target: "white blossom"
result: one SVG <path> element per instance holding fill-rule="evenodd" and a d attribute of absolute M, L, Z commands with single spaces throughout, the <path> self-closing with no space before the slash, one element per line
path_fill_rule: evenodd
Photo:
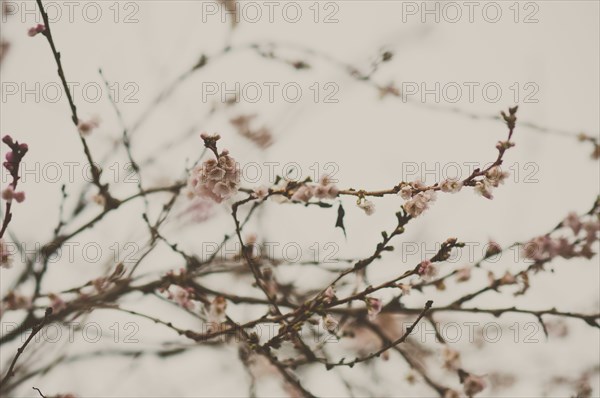
<path fill-rule="evenodd" d="M 364 210 L 367 215 L 371 215 L 375 213 L 375 207 L 374 203 L 368 200 L 363 200 L 357 205 L 363 210 Z"/>
<path fill-rule="evenodd" d="M 459 192 L 462 188 L 463 184 L 462 181 L 451 179 L 446 179 L 440 183 L 440 190 L 443 192 L 451 193 L 455 193 Z"/>

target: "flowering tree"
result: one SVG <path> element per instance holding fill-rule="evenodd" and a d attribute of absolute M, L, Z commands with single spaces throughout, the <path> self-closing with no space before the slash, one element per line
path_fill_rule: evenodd
<path fill-rule="evenodd" d="M 32 40 L 44 41 L 50 49 L 37 57 L 52 57 L 65 93 L 73 129 L 72 134 L 78 137 L 90 178 L 82 187 L 61 186 L 58 225 L 35 225 L 37 238 L 50 237 L 32 252 L 11 230 L 17 224 L 34 226 L 36 220 L 20 207 L 31 201 L 27 184 L 20 184 L 22 165 L 34 156 L 16 131 L 3 137 L 4 172 L 11 178 L 2 187 L 3 212 L 0 234 L 0 262 L 3 282 L 0 315 L 2 320 L 0 392 L 5 395 L 35 393 L 42 396 L 77 396 L 82 393 L 62 379 L 59 392 L 47 381 L 63 369 L 87 361 L 96 372 L 85 379 L 102 379 L 103 357 L 158 358 L 154 368 L 189 368 L 177 360 L 207 346 L 215 356 L 234 354 L 234 360 L 246 373 L 242 389 L 245 395 L 333 396 L 376 396 L 382 392 L 367 384 L 391 372 L 396 375 L 395 394 L 451 397 L 501 394 L 514 382 L 512 374 L 485 371 L 474 359 L 489 340 L 489 325 L 507 330 L 493 319 L 507 320 L 519 341 L 517 321 L 542 330 L 544 339 L 558 339 L 571 329 L 583 339 L 598 338 L 600 311 L 558 307 L 527 301 L 539 278 L 572 261 L 584 261 L 587 267 L 596 267 L 600 224 L 600 197 L 590 197 L 588 210 L 579 214 L 566 207 L 563 214 L 553 215 L 552 226 L 527 239 L 505 245 L 483 238 L 481 256 L 460 264 L 452 261 L 470 245 L 458 236 L 444 236 L 435 251 L 411 262 L 397 259 L 413 226 L 429 215 L 438 202 L 473 193 L 486 202 L 512 181 L 505 159 L 518 149 L 521 111 L 514 105 L 488 119 L 505 132 L 488 143 L 496 149 L 484 167 L 476 167 L 466 176 L 426 182 L 419 179 L 401 181 L 392 173 L 386 186 L 374 190 L 352 188 L 353 181 L 339 181 L 331 174 L 296 179 L 282 172 L 266 184 L 249 184 L 238 159 L 242 151 L 223 149 L 237 139 L 266 151 L 276 139 L 268 127 L 254 128 L 257 115 L 241 113 L 228 120 L 239 136 L 196 131 L 184 136 L 196 157 L 166 181 L 146 181 L 146 170 L 162 156 L 139 153 L 132 144 L 133 137 L 156 108 L 220 55 L 249 50 L 270 62 L 280 62 L 299 72 L 309 68 L 312 61 L 336 62 L 325 54 L 307 50 L 301 60 L 286 58 L 286 45 L 227 46 L 214 57 L 203 56 L 159 94 L 135 124 L 125 124 L 116 100 L 111 99 L 122 129 L 111 151 L 124 151 L 134 188 L 124 192 L 124 181 L 110 182 L 108 162 L 90 143 L 102 127 L 99 117 L 81 118 L 68 84 L 69 65 L 62 62 L 59 39 L 53 37 L 53 25 L 41 0 L 36 4 L 43 21 L 27 31 Z M 269 226 L 259 223 L 267 210 L 281 211 L 279 223 L 295 233 L 303 233 L 296 219 L 286 218 L 286 211 L 319 211 L 341 243 L 361 226 L 345 218 L 350 209 L 364 211 L 360 223 L 368 223 L 380 214 L 378 201 L 392 200 L 395 211 L 385 215 L 383 230 L 374 245 L 360 244 L 360 256 L 345 259 L 336 255 L 299 260 L 264 250 Z M 84 267 L 84 261 L 64 259 L 67 247 L 92 235 L 104 224 L 109 235 L 129 228 L 145 235 L 133 261 L 116 255 L 101 266 L 92 263 L 94 277 L 68 279 L 56 259 Z M 102 329 L 112 329 L 119 349 L 109 350 L 71 341 L 62 346 L 51 337 L 51 327 L 87 331 L 96 314 L 104 314 Z M 378 85 L 373 78 L 379 67 L 394 58 L 392 51 L 381 51 L 369 72 L 347 65 L 341 65 L 348 77 L 378 90 L 381 95 L 401 101 L 404 94 L 393 85 Z M 568 386 L 571 396 L 591 396 L 598 377 L 598 363 L 575 377 L 547 375 L 557 387 Z M 208 381 L 171 392 L 198 396 L 231 395 L 227 368 L 211 388 Z M 471 315 L 481 320 L 464 350 L 454 342 L 447 327 Z M 123 326 L 148 333 L 132 350 L 123 334 Z M 598 294 L 598 282 L 569 285 L 555 295 L 578 290 Z M 593 147 L 592 162 L 598 162 L 599 138 L 583 134 L 579 138 Z M 124 218 L 135 205 L 143 225 L 132 228 Z M 196 229 L 178 235 L 172 223 L 182 218 Z M 479 215 L 467 213 L 459 215 L 463 223 L 477 223 Z M 224 112 L 234 105 L 226 102 L 209 113 Z M 3 41 L 0 61 L 4 60 L 9 43 Z M 516 341 L 505 345 L 517 357 Z M 377 264 L 393 259 L 384 272 Z M 422 339 L 427 326 L 434 338 Z M 235 2 L 223 2 L 235 13 Z M 529 128 L 544 131 L 542 127 L 528 123 Z M 216 224 L 230 231 L 223 236 Z M 402 392 L 417 385 L 424 389 Z M 565 354 L 553 352 L 556 361 Z"/>

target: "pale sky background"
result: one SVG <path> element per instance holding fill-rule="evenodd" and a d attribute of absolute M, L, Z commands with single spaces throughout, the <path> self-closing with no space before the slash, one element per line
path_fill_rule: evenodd
<path fill-rule="evenodd" d="M 104 158 L 122 131 L 97 69 L 101 68 L 121 98 L 117 105 L 131 127 L 158 94 L 205 53 L 210 63 L 185 81 L 133 135 L 134 157 L 161 155 L 143 174 L 145 187 L 161 185 L 182 177 L 185 169 L 202 151 L 199 132 L 219 132 L 222 143 L 241 164 L 277 162 L 276 173 L 288 162 L 297 162 L 306 177 L 329 162 L 335 163 L 339 188 L 385 189 L 420 176 L 407 174 L 409 170 L 429 171 L 427 183 L 442 179 L 448 164 L 460 164 L 465 178 L 469 161 L 482 165 L 496 158 L 495 142 L 506 138 L 506 128 L 499 120 L 473 119 L 450 109 L 488 117 L 519 102 L 519 122 L 530 122 L 562 133 L 545 133 L 518 124 L 514 137 L 517 146 L 506 153 L 505 164 L 514 174 L 490 202 L 468 190 L 440 197 L 430 211 L 410 224 L 406 235 L 396 241 L 397 250 L 371 266 L 371 284 L 395 274 L 401 263 L 401 242 L 433 250 L 434 244 L 452 236 L 482 245 L 492 238 L 504 246 L 547 232 L 570 211 L 587 212 L 600 189 L 598 162 L 590 159 L 591 145 L 576 141 L 578 132 L 599 136 L 600 2 L 596 1 L 479 2 L 470 23 L 467 8 L 459 1 L 463 18 L 452 24 L 453 10 L 438 22 L 431 16 L 405 14 L 423 2 L 377 1 L 277 2 L 272 23 L 264 2 L 252 2 L 264 13 L 256 24 L 243 19 L 231 35 L 229 20 L 208 13 L 216 3 L 197 1 L 93 1 L 78 3 L 71 20 L 64 2 L 54 2 L 63 13 L 51 26 L 69 82 L 80 83 L 73 91 L 82 118 L 98 115 L 103 122 L 88 140 L 96 159 Z M 2 36 L 12 44 L 2 66 L 1 132 L 29 144 L 26 167 L 40 171 L 25 177 L 26 202 L 16 207 L 12 230 L 26 244 L 47 242 L 57 222 L 61 183 L 68 183 L 67 192 L 78 192 L 85 159 L 64 96 L 53 103 L 57 67 L 44 37 L 27 37 L 27 29 L 36 24 L 33 1 L 19 2 L 17 13 L 2 22 Z M 110 357 L 63 366 L 45 377 L 27 381 L 17 393 L 21 396 L 35 396 L 31 384 L 49 393 L 72 392 L 79 396 L 246 396 L 248 378 L 237 357 L 236 348 L 199 347 L 186 354 L 163 360 L 152 357 L 137 359 Z M 514 343 L 510 334 L 480 350 L 463 338 L 458 344 L 465 368 L 479 374 L 498 372 L 521 375 L 512 387 L 494 393 L 489 387 L 480 396 L 540 396 L 554 374 L 574 378 L 599 363 L 599 332 L 573 319 L 568 337 L 546 340 L 539 329 L 536 344 Z M 383 231 L 392 229 L 401 198 L 374 199 L 377 210 L 370 218 L 345 197 L 347 240 L 335 226 L 336 210 L 269 204 L 245 230 L 271 242 L 298 242 L 303 248 L 335 241 L 341 258 L 370 256 Z M 533 309 L 556 308 L 594 314 L 600 310 L 598 257 L 590 261 L 554 261 L 554 272 L 538 274 L 528 295 L 515 299 L 511 293 L 484 295 L 470 304 L 488 308 L 513 305 Z M 103 249 L 102 261 L 87 263 L 80 257 L 59 261 L 50 269 L 44 291 L 56 291 L 80 284 L 98 275 L 110 260 L 112 244 L 132 242 L 143 249 L 147 233 L 141 218 L 143 203 L 127 205 L 78 238 L 78 243 L 98 242 Z M 107 311 L 97 311 L 86 320 L 101 325 L 106 337 L 94 344 L 78 339 L 67 352 L 154 347 L 165 341 L 190 343 L 165 328 Z M 462 86 L 462 97 L 458 102 L 415 95 L 408 103 L 392 97 L 380 98 L 376 88 L 351 78 L 341 66 L 297 49 L 305 47 L 366 72 L 381 51 L 393 51 L 393 59 L 382 65 L 372 79 L 376 84 Z M 378 376 L 366 367 L 345 368 L 339 373 L 383 396 L 432 396 L 432 391 L 421 382 L 411 387 L 404 381 L 409 369 L 397 358 L 375 366 Z M 185 249 L 199 253 L 199 242 L 217 242 L 234 227 L 226 204 L 222 204 L 209 221 L 198 225 L 173 217 L 162 232 Z M 238 135 L 228 121 L 232 116 L 257 113 L 256 126 L 265 125 L 273 131 L 274 144 L 263 152 Z M 280 62 L 261 58 L 249 50 L 238 50 L 212 60 L 227 42 L 233 47 L 272 42 L 287 45 L 280 55 L 309 63 L 312 68 L 298 71 Z M 220 97 L 205 92 L 207 86 L 234 88 L 236 81 L 242 87 L 262 86 L 264 95 L 255 103 L 242 96 L 240 103 L 205 118 L 213 103 L 220 103 Z M 335 374 L 318 367 L 298 372 L 306 387 L 319 396 L 339 396 L 347 393 Z M 194 320 L 159 302 L 130 295 L 123 306 L 171 318 L 181 326 L 200 327 Z M 482 273 L 470 282 L 442 295 L 413 293 L 404 304 L 417 308 L 430 298 L 439 306 L 485 283 Z M 162 248 L 141 265 L 139 273 L 162 272 L 182 266 L 180 259 Z M 113 343 L 109 326 L 134 320 L 140 325 L 136 344 Z M 439 321 L 495 321 L 507 327 L 515 323 L 536 322 L 535 318 L 506 315 L 498 319 L 439 314 Z M 302 87 L 301 101 L 290 103 L 276 87 L 272 104 L 267 98 L 269 81 Z M 280 276 L 303 287 L 329 275 L 297 270 Z M 48 344 L 29 360 L 46 362 L 68 341 L 64 335 L 59 344 Z M 267 378 L 258 385 L 258 396 L 283 394 L 277 381 Z M 505 258 L 486 267 L 498 274 L 524 266 Z M 0 286 L 3 295 L 22 265 L 17 260 L 12 270 L 2 270 Z M 458 388 L 458 378 L 440 370 L 439 361 L 430 368 L 439 380 Z M 486 100 L 480 88 L 487 84 L 502 88 L 498 102 Z M 297 23 L 288 22 L 281 11 L 285 5 L 303 10 Z M 135 184 L 113 184 L 118 198 L 136 190 Z M 120 169 L 127 160 L 122 148 L 109 161 Z M 248 286 L 226 284 L 217 278 L 210 282 L 242 293 Z M 16 344 L 1 348 L 3 365 L 16 349 Z M 191 129 L 195 132 L 169 150 L 163 148 Z M 41 97 L 21 96 L 23 88 L 34 90 L 38 82 Z M 600 395 L 598 372 L 592 377 L 593 396 Z M 92 206 L 79 218 L 80 223 L 100 211 Z M 231 314 L 241 321 L 254 315 L 238 309 Z M 333 89 L 338 103 L 325 103 L 322 97 Z M 478 83 L 471 103 L 465 83 Z M 75 162 L 75 178 L 69 182 L 67 162 Z M 503 13 L 496 23 L 488 22 L 494 11 L 497 6 Z M 569 396 L 572 390 L 558 388 L 549 395 Z M 102 87 L 101 98 L 93 103 L 93 87 Z M 54 166 L 60 165 L 61 179 L 53 180 Z M 410 265 L 428 255 L 420 252 L 411 258 Z M 313 87 L 319 87 L 321 98 L 315 104 Z M 98 22 L 92 24 L 96 9 L 102 10 Z M 184 197 L 174 214 L 186 209 Z M 440 352 L 429 336 L 427 346 Z M 91 86 L 86 98 L 80 87 Z M 253 8 L 242 8 L 251 19 Z"/>

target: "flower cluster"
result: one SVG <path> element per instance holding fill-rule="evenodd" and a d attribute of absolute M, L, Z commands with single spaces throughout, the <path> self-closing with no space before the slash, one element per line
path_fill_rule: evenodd
<path fill-rule="evenodd" d="M 330 176 L 323 176 L 318 184 L 303 184 L 292 194 L 291 199 L 292 201 L 307 202 L 312 198 L 315 197 L 319 199 L 333 199 L 337 197 L 339 192 L 338 188 L 332 182 Z"/>
<path fill-rule="evenodd" d="M 3 137 L 2 142 L 9 146 L 11 150 L 6 153 L 3 165 L 9 172 L 12 177 L 12 183 L 1 192 L 0 196 L 9 203 L 14 200 L 19 203 L 23 202 L 25 199 L 25 193 L 21 191 L 17 193 L 16 188 L 20 176 L 18 175 L 20 162 L 28 151 L 28 145 L 24 143 L 20 143 L 13 141 L 12 137 L 8 135 Z"/>
<path fill-rule="evenodd" d="M 502 171 L 499 166 L 494 166 L 487 171 L 484 178 L 480 181 L 476 182 L 475 187 L 475 192 L 483 196 L 488 199 L 494 199 L 492 194 L 493 188 L 497 188 L 501 184 L 503 184 L 505 179 L 510 175 L 510 172 Z"/>
<path fill-rule="evenodd" d="M 179 305 L 184 308 L 188 310 L 194 310 L 194 303 L 192 300 L 193 294 L 193 290 L 190 288 L 183 288 L 177 285 L 173 285 L 173 290 L 169 289 L 167 293 L 168 293 L 168 299 L 175 301 Z"/>
<path fill-rule="evenodd" d="M 218 135 L 212 136 L 202 135 L 207 147 L 214 151 L 218 159 L 209 159 L 193 169 L 190 174 L 188 181 L 188 191 L 190 198 L 197 197 L 209 198 L 218 203 L 228 199 L 237 193 L 239 186 L 240 176 L 239 169 L 234 158 L 230 156 L 228 151 L 224 150 L 219 154 L 216 150 L 216 141 L 220 138 Z"/>
<path fill-rule="evenodd" d="M 413 217 L 416 217 L 420 215 L 429 208 L 431 202 L 434 202 L 436 199 L 436 192 L 433 190 L 427 190 L 418 193 L 411 198 L 407 200 L 403 207 L 408 214 Z M 400 194 L 403 194 L 402 190 Z"/>
<path fill-rule="evenodd" d="M 19 143 L 13 140 L 11 136 L 7 135 L 3 137 L 2 142 L 10 147 L 11 151 L 7 152 L 5 156 L 5 161 L 3 165 L 11 174 L 14 178 L 17 176 L 19 165 L 22 159 L 28 150 L 28 145 L 24 143 Z"/>
<path fill-rule="evenodd" d="M 314 187 L 310 185 L 302 185 L 292 194 L 291 199 L 292 201 L 303 202 L 309 202 L 310 200 L 314 195 Z"/>
<path fill-rule="evenodd" d="M 554 238 L 548 235 L 544 235 L 536 237 L 523 246 L 523 252 L 524 257 L 535 261 L 548 261 L 558 256 L 568 259 L 578 257 L 592 258 L 595 254 L 592 249 L 593 243 L 597 241 L 600 228 L 600 221 L 597 217 L 584 223 L 576 214 L 572 213 L 564 220 L 562 225 L 570 228 L 577 239 L 570 241 L 565 237 Z"/>

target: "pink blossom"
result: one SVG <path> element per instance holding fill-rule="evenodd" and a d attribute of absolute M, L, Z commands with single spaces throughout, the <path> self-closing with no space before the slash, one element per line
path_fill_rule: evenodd
<path fill-rule="evenodd" d="M 420 180 L 416 180 L 411 184 L 414 189 L 422 190 L 427 186 Z"/>
<path fill-rule="evenodd" d="M 410 185 L 406 185 L 400 189 L 399 194 L 404 200 L 409 200 L 412 196 L 412 188 Z"/>
<path fill-rule="evenodd" d="M 314 193 L 314 188 L 310 186 L 306 185 L 302 185 L 295 191 L 291 198 L 292 201 L 305 202 L 307 202 L 313 197 Z"/>
<path fill-rule="evenodd" d="M 324 175 L 322 175 L 320 180 L 319 182 L 320 184 L 325 186 L 334 184 L 335 180 L 330 175 L 326 174 Z"/>
<path fill-rule="evenodd" d="M 429 280 L 433 279 L 437 275 L 439 271 L 437 266 L 429 260 L 424 260 L 419 264 L 418 273 L 424 280 Z"/>
<path fill-rule="evenodd" d="M 488 243 L 485 255 L 486 258 L 493 256 L 502 252 L 502 249 L 500 245 L 496 242 L 492 240 L 491 239 Z"/>
<path fill-rule="evenodd" d="M 329 194 L 328 191 L 329 191 L 328 187 L 321 185 L 317 185 L 314 190 L 314 194 L 317 198 L 321 199 L 325 198 L 329 198 Z"/>
<path fill-rule="evenodd" d="M 182 287 L 177 285 L 173 285 L 174 292 L 170 291 L 168 293 L 168 298 L 175 301 L 177 304 L 186 309 L 191 310 L 194 308 L 194 303 L 191 299 L 191 291 Z"/>
<path fill-rule="evenodd" d="M 453 179 L 446 179 L 440 183 L 440 190 L 443 192 L 451 193 L 455 193 L 459 192 L 462 188 L 463 184 L 461 181 Z"/>
<path fill-rule="evenodd" d="M 576 213 L 572 212 L 568 214 L 568 215 L 563 222 L 562 225 L 571 229 L 575 235 L 578 235 L 582 227 L 582 223 L 579 218 L 579 217 Z"/>
<path fill-rule="evenodd" d="M 436 195 L 435 191 L 431 190 L 426 190 L 428 191 L 420 192 L 409 200 L 404 204 L 404 208 L 407 213 L 413 217 L 417 217 L 429 208 L 431 202 L 434 202 L 436 199 Z"/>
<path fill-rule="evenodd" d="M 369 297 L 364 301 L 366 301 L 368 313 L 368 316 L 371 321 L 373 321 L 381 311 L 383 307 L 383 304 L 381 299 Z"/>
<path fill-rule="evenodd" d="M 53 313 L 57 313 L 61 311 L 67 307 L 66 303 L 57 295 L 53 293 L 48 294 L 48 296 L 50 300 L 50 305 L 53 309 Z"/>
<path fill-rule="evenodd" d="M 316 186 L 314 190 L 314 194 L 317 198 L 322 199 L 334 199 L 339 195 L 339 190 L 332 182 L 330 176 L 323 176 L 320 181 L 319 185 Z"/>
<path fill-rule="evenodd" d="M 1 195 L 2 199 L 6 200 L 6 201 L 10 202 L 14 199 L 16 202 L 20 203 L 24 201 L 25 199 L 25 194 L 23 191 L 17 192 L 15 192 L 13 187 L 14 186 L 10 185 L 5 189 L 3 190 Z"/>
<path fill-rule="evenodd" d="M 535 260 L 540 260 L 544 259 L 544 249 L 548 244 L 550 238 L 546 236 L 539 236 L 529 241 L 523 248 L 523 256 L 528 259 Z"/>
<path fill-rule="evenodd" d="M 208 177 L 208 179 L 218 181 L 218 180 L 222 180 L 225 176 L 226 175 L 226 171 L 222 168 L 218 167 L 215 167 L 207 171 Z"/>
<path fill-rule="evenodd" d="M 365 211 L 365 212 L 367 215 L 371 215 L 375 213 L 375 207 L 374 203 L 368 200 L 363 200 L 358 203 L 358 207 Z"/>
<path fill-rule="evenodd" d="M 470 267 L 464 267 L 459 269 L 458 269 L 456 273 L 456 281 L 459 282 L 465 282 L 471 279 L 471 271 Z"/>
<path fill-rule="evenodd" d="M 202 165 L 196 167 L 192 170 L 188 179 L 188 196 L 193 197 L 195 196 L 205 198 L 209 198 L 218 203 L 220 203 L 236 194 L 239 188 L 239 170 L 234 159 L 228 155 L 228 151 L 223 151 L 217 160 L 213 159 L 206 160 Z"/>
<path fill-rule="evenodd" d="M 325 304 L 326 303 L 331 303 L 335 298 L 335 291 L 333 287 L 334 286 L 329 286 L 325 291 L 323 295 Z"/>
<path fill-rule="evenodd" d="M 36 26 L 29 28 L 28 33 L 29 36 L 32 37 L 46 30 L 46 29 L 45 25 L 41 24 L 37 24 Z"/>
<path fill-rule="evenodd" d="M 479 194 L 488 199 L 493 199 L 493 195 L 492 193 L 493 189 L 504 183 L 505 179 L 511 174 L 508 172 L 503 172 L 499 166 L 494 166 L 487 171 L 483 180 L 477 181 L 474 188 L 475 192 Z"/>
<path fill-rule="evenodd" d="M 539 261 L 551 259 L 557 255 L 558 255 L 559 245 L 563 247 L 559 249 L 565 254 L 565 249 L 564 242 L 560 242 L 554 241 L 549 235 L 542 235 L 534 238 L 523 246 L 523 253 L 524 257 L 535 261 Z"/>
<path fill-rule="evenodd" d="M 221 197 L 228 197 L 232 195 L 233 193 L 233 189 L 230 185 L 225 182 L 220 181 L 215 183 L 213 190 L 213 192 L 217 195 Z"/>

